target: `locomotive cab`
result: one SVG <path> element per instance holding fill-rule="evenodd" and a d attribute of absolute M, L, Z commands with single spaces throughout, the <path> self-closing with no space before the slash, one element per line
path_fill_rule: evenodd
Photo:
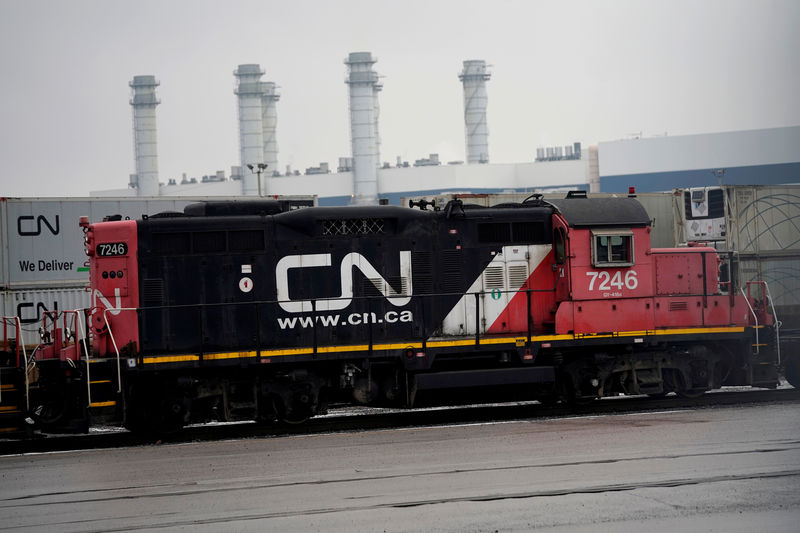
<path fill-rule="evenodd" d="M 647 319 L 652 313 L 648 304 L 639 300 L 652 294 L 650 239 L 650 220 L 642 206 L 635 199 L 621 198 L 590 199 L 583 196 L 551 201 L 555 208 L 554 219 L 555 267 L 561 273 L 556 287 L 557 309 L 555 324 L 555 334 L 586 334 L 626 329 L 637 330 L 652 329 L 652 320 Z"/>

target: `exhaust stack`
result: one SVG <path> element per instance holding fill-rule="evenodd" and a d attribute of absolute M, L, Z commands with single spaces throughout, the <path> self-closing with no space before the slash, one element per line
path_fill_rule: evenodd
<path fill-rule="evenodd" d="M 249 196 L 256 196 L 259 192 L 258 176 L 248 170 L 248 164 L 255 168 L 260 163 L 264 163 L 264 143 L 262 119 L 262 84 L 260 79 L 264 72 L 258 64 L 242 64 L 234 71 L 234 75 L 237 79 L 237 85 L 234 92 L 238 97 L 239 131 L 240 135 L 240 160 L 242 171 L 242 195 Z M 261 187 L 262 194 L 266 192 L 264 187 Z"/>
<path fill-rule="evenodd" d="M 345 62 L 350 70 L 346 82 L 349 87 L 349 95 L 353 165 L 353 180 L 354 186 L 352 204 L 376 205 L 378 201 L 377 172 L 379 161 L 377 126 L 377 94 L 381 89 L 377 74 L 372 70 L 372 66 L 377 60 L 368 52 L 357 52 L 349 54 Z"/>
<path fill-rule="evenodd" d="M 489 80 L 491 75 L 487 70 L 487 66 L 485 60 L 465 60 L 463 64 L 463 71 L 458 75 L 463 84 L 467 164 L 489 163 L 488 142 L 488 130 L 486 112 L 488 101 L 485 82 Z"/>
<path fill-rule="evenodd" d="M 144 75 L 142 76 L 135 76 L 129 84 L 132 90 L 132 94 L 130 102 L 133 112 L 134 145 L 136 173 L 130 177 L 130 186 L 136 188 L 138 196 L 159 196 L 159 185 L 157 151 L 156 106 L 160 103 L 154 91 L 159 84 L 153 75 Z"/>

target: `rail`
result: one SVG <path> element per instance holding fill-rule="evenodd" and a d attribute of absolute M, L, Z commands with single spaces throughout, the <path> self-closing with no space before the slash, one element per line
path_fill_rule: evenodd
<path fill-rule="evenodd" d="M 766 291 L 766 295 L 768 299 L 772 312 L 775 323 L 776 340 L 777 360 L 777 364 L 780 365 L 781 363 L 781 351 L 780 334 L 780 330 L 782 323 L 778 318 L 775 308 L 773 299 L 767 282 L 765 280 L 764 285 Z"/>
<path fill-rule="evenodd" d="M 83 348 L 83 354 L 85 357 L 87 391 L 89 405 L 91 405 L 91 395 L 90 386 L 91 380 L 90 376 L 89 351 L 87 343 L 87 335 L 81 315 L 83 310 L 76 310 L 64 311 L 64 327 L 67 328 L 66 318 L 68 314 L 74 314 L 75 318 L 74 324 L 75 328 L 76 336 L 75 340 L 76 344 L 80 343 Z M 77 353 L 79 361 L 81 352 L 79 350 Z"/>
<path fill-rule="evenodd" d="M 27 353 L 24 341 L 21 336 L 22 334 L 21 322 L 18 316 L 2 316 L 4 332 L 3 343 L 3 350 L 6 351 L 9 346 L 8 339 L 8 321 L 14 321 L 16 337 L 15 349 L 16 355 L 16 367 L 20 368 L 20 361 L 19 357 L 21 348 L 23 357 L 24 367 L 25 385 L 26 411 L 30 409 L 29 394 L 30 387 L 29 378 L 28 360 Z M 2 402 L 2 386 L 0 386 L 0 402 Z"/>
<path fill-rule="evenodd" d="M 525 339 L 529 345 L 533 336 L 533 296 L 537 293 L 553 293 L 562 279 L 559 274 L 552 288 L 536 289 L 504 289 L 482 290 L 468 293 L 450 292 L 412 295 L 418 303 L 414 308 L 414 325 L 419 330 L 409 335 L 410 342 L 419 342 L 424 352 L 430 332 L 425 318 L 438 298 L 464 298 L 468 301 L 473 300 L 465 317 L 471 325 L 464 328 L 478 346 L 490 325 L 485 323 L 485 299 L 508 295 L 508 301 L 518 294 L 525 293 L 527 316 Z M 198 351 L 201 361 L 209 344 L 205 341 L 206 323 L 214 321 L 213 314 L 215 310 L 248 307 L 254 310 L 248 315 L 254 318 L 253 328 L 258 357 L 273 335 L 270 330 L 264 331 L 260 318 L 269 314 L 264 311 L 265 307 L 291 303 L 298 304 L 297 300 L 262 300 L 249 302 L 231 302 L 208 304 L 190 304 L 133 308 L 108 308 L 103 312 L 136 311 L 139 319 L 140 328 L 148 328 L 150 324 L 161 323 L 165 318 L 170 321 L 169 312 L 176 312 L 182 321 L 192 321 L 197 324 L 197 332 L 200 342 L 190 349 Z M 395 310 L 378 304 L 387 300 L 384 296 L 354 296 L 345 299 L 352 302 L 361 302 L 361 311 L 339 315 L 340 322 L 331 322 L 333 315 L 324 315 L 329 310 L 341 310 L 331 303 L 344 300 L 338 297 L 305 300 L 311 313 L 302 317 L 289 317 L 285 319 L 287 324 L 299 325 L 312 349 L 312 356 L 316 357 L 319 351 L 319 329 L 331 325 L 335 326 L 364 327 L 362 337 L 368 345 L 368 353 L 372 353 L 377 330 L 386 324 L 383 320 L 386 314 Z M 119 366 L 119 350 L 111 328 L 110 321 L 106 321 Z M 346 322 L 351 316 L 359 320 L 355 323 Z M 233 349 L 234 345 L 227 346 L 223 349 Z M 287 326 L 287 332 L 295 327 Z M 474 306 L 474 316 L 470 309 Z"/>
<path fill-rule="evenodd" d="M 759 324 L 757 315 L 754 309 L 750 303 L 750 300 L 742 287 L 740 290 L 741 291 L 745 301 L 747 304 L 753 317 L 755 324 L 754 328 L 755 334 L 755 354 L 760 354 L 759 345 Z"/>
<path fill-rule="evenodd" d="M 107 313 L 112 312 L 118 313 L 122 311 L 130 311 L 137 312 L 137 308 L 105 308 L 103 311 L 103 319 L 108 329 L 109 336 L 115 351 L 117 367 L 117 384 L 118 386 L 117 393 L 121 393 L 122 391 L 121 370 L 120 355 L 118 346 L 114 337 L 110 321 L 108 319 Z M 87 367 L 89 366 L 87 361 Z"/>

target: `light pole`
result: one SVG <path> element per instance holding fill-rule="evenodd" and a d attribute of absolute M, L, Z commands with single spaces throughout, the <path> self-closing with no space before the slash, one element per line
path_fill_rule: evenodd
<path fill-rule="evenodd" d="M 262 194 L 261 175 L 267 167 L 268 165 L 264 163 L 258 163 L 255 168 L 253 164 L 247 164 L 247 166 L 251 171 L 257 175 L 258 183 L 258 196 L 261 198 Z"/>

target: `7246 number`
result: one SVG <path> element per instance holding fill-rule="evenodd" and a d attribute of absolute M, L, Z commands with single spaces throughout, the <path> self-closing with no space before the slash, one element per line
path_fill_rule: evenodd
<path fill-rule="evenodd" d="M 636 270 L 627 270 L 623 279 L 622 271 L 615 272 L 613 276 L 607 271 L 589 271 L 585 274 L 590 277 L 589 287 L 588 291 L 596 290 L 605 291 L 615 289 L 621 289 L 624 287 L 628 289 L 633 290 L 638 287 L 638 279 Z M 597 282 L 597 287 L 594 286 Z"/>
<path fill-rule="evenodd" d="M 97 254 L 104 257 L 109 256 L 122 256 L 127 254 L 127 244 L 123 242 L 118 242 L 114 243 L 99 243 L 97 246 Z"/>

